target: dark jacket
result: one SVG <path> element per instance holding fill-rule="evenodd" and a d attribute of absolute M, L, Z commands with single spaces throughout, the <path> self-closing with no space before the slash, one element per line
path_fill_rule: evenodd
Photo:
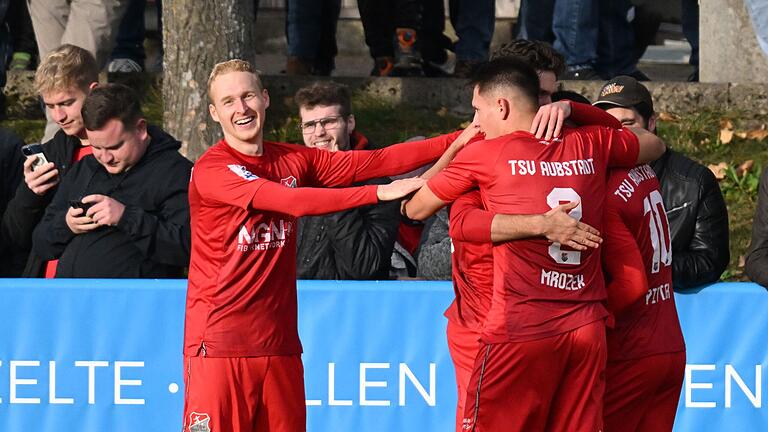
<path fill-rule="evenodd" d="M 28 255 L 23 273 L 23 277 L 42 277 L 43 275 L 45 261 L 30 251 L 32 247 L 32 235 L 33 231 L 42 218 L 45 210 L 54 197 L 57 187 L 52 188 L 42 196 L 38 196 L 28 188 L 25 182 L 21 180 L 13 198 L 9 203 L 3 218 L 0 228 L 3 240 L 13 249 L 15 254 L 24 254 Z M 75 150 L 82 146 L 79 138 L 67 135 L 60 129 L 51 140 L 43 144 L 45 155 L 48 161 L 53 162 L 59 171 L 59 177 L 63 178 L 70 169 Z"/>
<path fill-rule="evenodd" d="M 302 279 L 349 280 L 388 279 L 393 249 L 400 220 L 399 201 L 391 201 L 321 216 L 303 217 L 298 222 L 297 253 L 297 277 Z M 388 184 L 388 179 L 376 179 L 360 184 Z"/>
<path fill-rule="evenodd" d="M 400 220 L 399 201 L 391 201 L 320 216 L 302 217 L 298 223 L 297 248 L 297 277 L 301 279 L 344 280 L 361 280 L 388 279 L 394 245 Z M 354 131 L 351 135 L 351 147 L 355 150 L 367 149 L 369 143 L 366 137 Z M 374 179 L 358 184 L 388 184 L 391 179 Z"/>
<path fill-rule="evenodd" d="M 187 192 L 192 163 L 179 154 L 180 143 L 159 128 L 149 127 L 150 142 L 143 157 L 126 172 L 110 175 L 93 156 L 87 156 L 78 163 L 62 181 L 54 198 L 33 235 L 33 251 L 45 260 L 59 259 L 56 277 L 115 278 L 162 278 L 183 276 L 183 268 L 188 266 L 190 250 L 190 230 L 188 197 Z M 105 194 L 125 205 L 125 210 L 118 224 L 77 235 L 70 230 L 65 221 L 70 202 L 92 194 Z"/>
<path fill-rule="evenodd" d="M 7 207 L 23 178 L 23 156 L 20 150 L 24 143 L 22 139 L 8 130 L 0 129 L 0 222 Z M 0 229 L 0 277 L 17 277 L 21 275 L 27 255 L 24 251 L 14 248 L 11 241 L 4 232 Z"/>
<path fill-rule="evenodd" d="M 751 243 L 746 258 L 745 267 L 745 271 L 751 280 L 765 287 L 768 287 L 768 167 L 761 173 L 758 195 L 757 206 L 753 220 Z"/>
<path fill-rule="evenodd" d="M 668 148 L 662 157 L 651 164 L 660 182 L 663 200 L 669 222 L 672 241 L 673 284 L 675 289 L 682 290 L 717 281 L 727 266 L 730 258 L 728 217 L 726 205 L 714 174 L 706 167 Z"/>

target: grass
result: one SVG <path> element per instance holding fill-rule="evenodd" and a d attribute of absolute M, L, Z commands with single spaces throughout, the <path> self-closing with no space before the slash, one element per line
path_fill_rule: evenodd
<path fill-rule="evenodd" d="M 768 117 L 762 118 L 749 117 L 737 112 L 706 111 L 696 114 L 679 116 L 663 114 L 658 125 L 658 132 L 668 145 L 705 165 L 725 163 L 725 176 L 720 183 L 729 211 L 731 263 L 723 276 L 723 280 L 745 280 L 743 273 L 743 258 L 750 241 L 752 221 L 756 203 L 757 189 L 761 167 L 768 167 L 768 146 L 758 138 L 740 137 L 738 132 L 763 129 L 768 122 Z M 381 147 L 419 135 L 432 136 L 456 130 L 469 119 L 455 117 L 446 108 L 434 109 L 423 109 L 401 106 L 395 107 L 366 95 L 354 95 L 353 106 L 358 131 L 366 135 L 374 147 Z M 301 143 L 301 136 L 297 126 L 299 122 L 295 107 L 275 104 L 268 111 L 265 137 L 270 140 Z M 10 128 L 25 138 L 25 142 L 35 142 L 42 134 L 44 120 L 11 119 L 0 122 L 0 127 Z M 151 123 L 160 124 L 162 120 L 162 99 L 159 90 L 153 88 L 148 91 L 144 103 L 144 111 Z M 721 138 L 721 129 L 730 127 L 735 133 L 731 140 Z M 754 165 L 743 174 L 737 168 L 748 160 L 754 161 Z"/>

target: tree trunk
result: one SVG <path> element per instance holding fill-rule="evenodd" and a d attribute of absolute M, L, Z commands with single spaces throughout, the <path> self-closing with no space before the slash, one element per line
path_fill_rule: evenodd
<path fill-rule="evenodd" d="M 255 50 L 253 26 L 255 13 L 253 0 L 174 0 L 163 2 L 164 76 L 163 80 L 164 128 L 182 142 L 181 153 L 194 161 L 210 146 L 221 138 L 220 126 L 211 120 L 208 112 L 207 79 L 214 65 L 219 62 L 235 58 L 253 61 L 255 57 Z"/>

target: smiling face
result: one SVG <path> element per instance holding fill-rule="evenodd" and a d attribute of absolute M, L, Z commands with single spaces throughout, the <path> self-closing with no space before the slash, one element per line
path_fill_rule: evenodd
<path fill-rule="evenodd" d="M 118 174 L 126 171 L 138 163 L 145 153 L 148 145 L 148 136 L 146 120 L 139 118 L 135 127 L 126 129 L 122 122 L 118 119 L 110 119 L 99 130 L 87 130 L 87 135 L 93 150 L 93 155 L 102 166 L 111 174 Z"/>
<path fill-rule="evenodd" d="M 73 87 L 63 90 L 53 90 L 45 92 L 41 94 L 47 111 L 53 120 L 67 135 L 85 138 L 85 130 L 81 113 L 81 109 L 87 95 L 87 93 L 78 87 Z"/>
<path fill-rule="evenodd" d="M 354 129 L 355 125 L 354 115 L 343 116 L 341 105 L 322 106 L 318 105 L 311 108 L 301 107 L 299 111 L 302 124 L 302 134 L 304 142 L 307 147 L 315 148 L 334 152 L 340 150 L 345 151 L 350 149 L 350 135 Z"/>
<path fill-rule="evenodd" d="M 263 128 L 266 109 L 269 105 L 269 96 L 266 89 L 262 89 L 259 81 L 256 75 L 249 72 L 233 71 L 218 76 L 210 83 L 210 95 L 212 102 L 209 106 L 209 111 L 213 120 L 220 124 L 226 141 L 237 148 L 246 148 L 256 145 L 259 149 L 263 138 Z"/>

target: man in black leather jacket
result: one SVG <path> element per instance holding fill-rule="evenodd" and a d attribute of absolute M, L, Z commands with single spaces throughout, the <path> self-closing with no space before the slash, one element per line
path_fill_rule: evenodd
<path fill-rule="evenodd" d="M 667 147 L 665 154 L 651 164 L 660 182 L 672 240 L 673 283 L 676 290 L 681 291 L 717 281 L 730 260 L 728 217 L 726 205 L 716 179 L 708 168 Z M 650 92 L 632 77 L 618 76 L 604 85 L 594 105 L 603 108 L 627 126 L 639 126 L 656 133 L 656 117 Z"/>
<path fill-rule="evenodd" d="M 302 217 L 299 222 L 297 241 L 297 276 L 302 279 L 333 279 L 348 280 L 389 279 L 391 258 L 400 220 L 399 201 L 393 201 L 320 216 Z M 345 86 L 331 82 L 319 82 L 298 90 L 295 99 L 300 111 L 302 136 L 306 146 L 328 151 L 362 150 L 367 148 L 368 141 L 364 136 L 355 131 L 355 120 L 351 112 L 349 91 Z M 375 179 L 365 183 L 370 184 L 388 183 L 389 179 Z"/>

